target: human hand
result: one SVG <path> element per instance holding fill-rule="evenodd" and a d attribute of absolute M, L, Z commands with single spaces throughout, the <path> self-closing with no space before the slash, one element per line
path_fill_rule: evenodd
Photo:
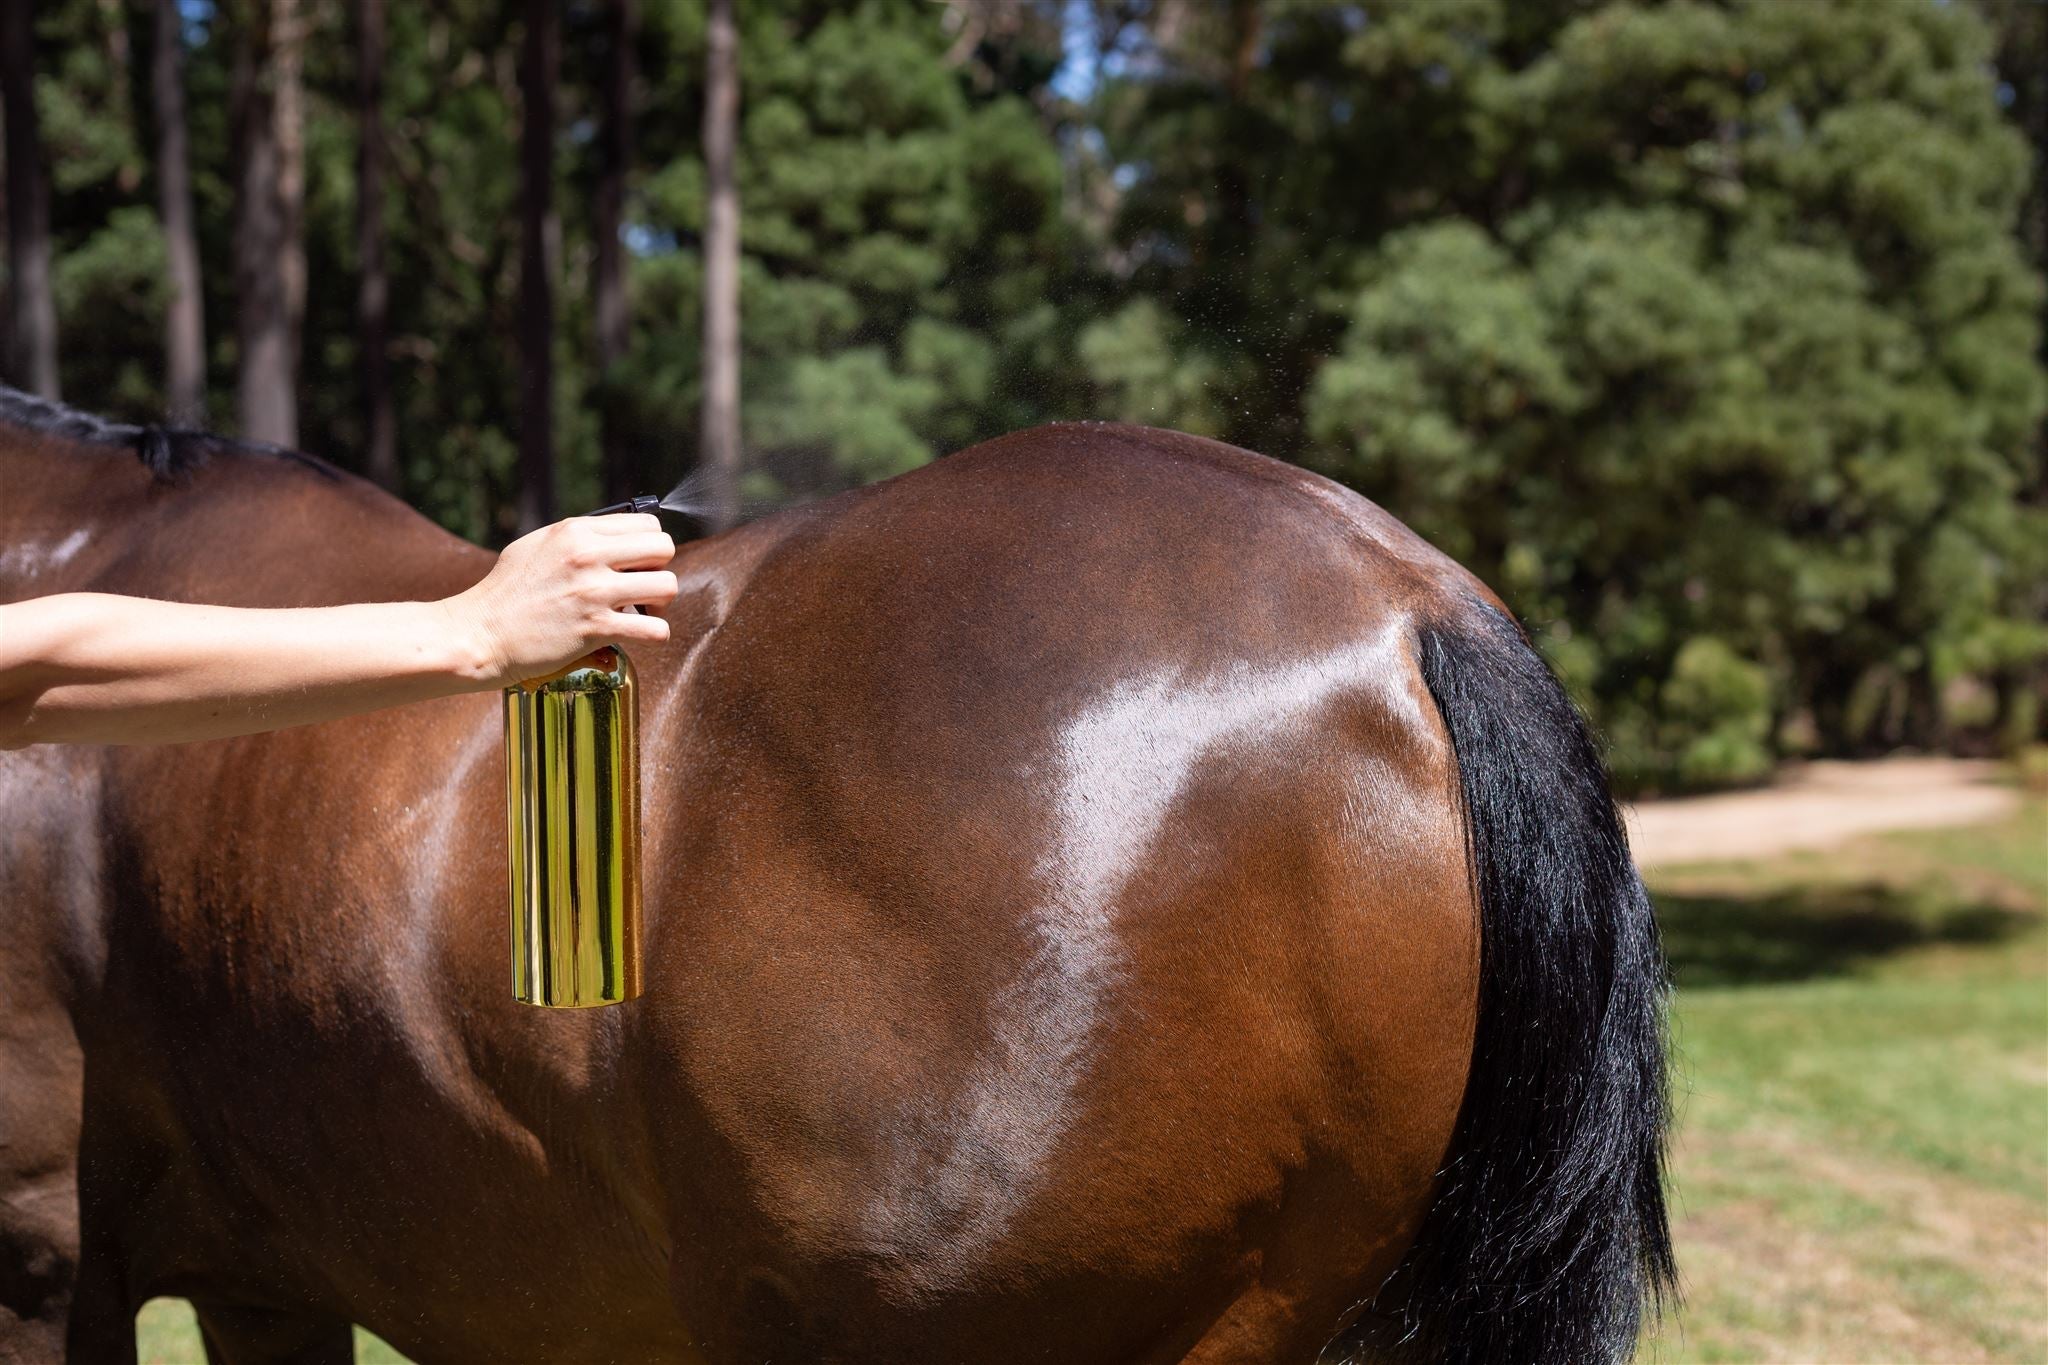
<path fill-rule="evenodd" d="M 538 529 L 506 546 L 489 576 L 444 604 L 458 629 L 475 643 L 477 680 L 486 684 L 505 685 L 557 672 L 594 649 L 607 644 L 668 639 L 668 623 L 660 617 L 633 612 L 633 604 L 664 606 L 678 594 L 677 577 L 665 568 L 674 555 L 674 544 L 652 514 L 616 514 L 566 519 Z"/>

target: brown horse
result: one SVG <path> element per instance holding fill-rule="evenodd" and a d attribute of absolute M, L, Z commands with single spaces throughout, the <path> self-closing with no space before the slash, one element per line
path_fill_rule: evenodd
<path fill-rule="evenodd" d="M 1583 724 L 1490 593 L 1381 510 L 1322 478 L 1207 439 L 1088 423 L 1010 435 L 889 482 L 684 546 L 670 646 L 642 651 L 648 995 L 617 1009 L 552 1013 L 514 1004 L 508 978 L 502 760 L 496 699 L 474 696 L 247 739 L 153 748 L 28 749 L 0 757 L 0 1362 L 134 1361 L 133 1312 L 153 1294 L 190 1297 L 215 1362 L 347 1361 L 355 1322 L 421 1361 L 1006 1362 L 1617 1361 L 1631 1354 L 1641 1306 L 1670 1276 L 1659 1172 L 1664 1105 L 1655 932 Z M 0 394 L 0 600 L 73 589 L 272 607 L 443 595 L 475 581 L 491 560 L 367 485 L 302 455 L 111 423 Z"/>

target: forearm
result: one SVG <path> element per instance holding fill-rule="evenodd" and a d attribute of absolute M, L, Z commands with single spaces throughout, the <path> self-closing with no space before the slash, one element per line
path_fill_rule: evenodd
<path fill-rule="evenodd" d="M 286 610 L 237 609 L 82 593 L 0 604 L 0 749 L 45 742 L 144 743 L 219 738 L 311 722 L 548 675 L 603 644 L 668 639 L 667 621 L 633 612 L 634 603 L 666 604 L 677 594 L 676 576 L 664 569 L 675 547 L 651 514 L 572 518 L 527 534 L 505 549 L 486 578 L 443 603 L 404 602 Z"/>
<path fill-rule="evenodd" d="M 98 594 L 66 594 L 7 605 L 0 644 L 0 745 L 11 747 L 40 742 L 139 743 L 215 738 L 289 726 L 477 689 L 492 684 L 483 646 L 446 603 L 387 603 L 299 609 L 257 610 L 152 601 Z"/>

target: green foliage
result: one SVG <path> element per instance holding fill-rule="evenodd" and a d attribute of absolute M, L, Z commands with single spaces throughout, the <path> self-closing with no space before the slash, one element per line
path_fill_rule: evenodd
<path fill-rule="evenodd" d="M 813 493 L 892 474 L 1039 417 L 1065 379 L 1072 325 L 1047 304 L 1076 270 L 1060 211 L 1062 173 L 1056 145 L 1021 89 L 985 88 L 952 62 L 933 9 L 914 0 L 870 0 L 852 8 L 784 0 L 744 6 L 742 43 L 743 401 L 756 492 Z M 405 496 L 452 529 L 486 541 L 510 533 L 517 416 L 518 10 L 487 0 L 389 7 L 386 82 L 392 330 Z M 597 412 L 612 403 L 629 425 L 648 486 L 671 484 L 694 463 L 700 307 L 702 12 L 684 0 L 643 5 L 635 168 L 629 200 L 635 350 L 609 375 L 591 364 L 592 139 L 605 37 L 594 5 L 568 11 L 561 95 L 558 455 L 565 508 L 597 500 Z M 161 250 L 146 167 L 149 7 L 64 0 L 38 10 L 39 96 L 55 174 L 66 392 L 88 405 L 140 417 L 160 409 Z M 302 443 L 349 466 L 365 440 L 356 379 L 354 46 L 346 6 L 309 6 L 305 78 L 305 227 L 308 291 L 300 392 Z M 232 15 L 202 5 L 189 10 L 186 77 L 213 372 L 213 423 L 231 428 L 234 348 L 230 99 Z"/>
<path fill-rule="evenodd" d="M 60 323 L 60 355 L 67 392 L 102 408 L 153 403 L 160 371 L 163 252 L 153 207 L 147 202 L 143 138 L 134 116 L 137 93 L 129 32 L 119 8 L 78 0 L 35 7 L 40 59 L 35 92 L 52 202 L 53 285 Z"/>
<path fill-rule="evenodd" d="M 1842 751 L 1994 733 L 2015 747 L 2042 733 L 2048 654 L 2048 505 L 2041 330 L 2044 201 L 2010 114 L 2040 108 L 2039 6 L 2012 0 L 1391 0 L 1159 6 L 1048 1 L 980 10 L 915 0 L 761 0 L 741 6 L 742 392 L 750 494 L 771 500 L 833 491 L 1047 418 L 1121 417 L 1214 435 L 1324 470 L 1379 499 L 1499 589 L 1600 722 L 1624 777 L 1643 786 L 1746 780 L 1788 746 Z M 461 534 L 495 541 L 511 531 L 517 413 L 519 6 L 489 0 L 387 6 L 391 324 L 405 496 Z M 623 422 L 645 487 L 665 487 L 694 465 L 700 395 L 703 7 L 694 0 L 642 0 L 630 219 L 632 350 L 600 374 L 590 313 L 603 7 L 566 8 L 559 153 L 558 456 L 565 509 L 598 500 L 598 412 Z M 139 417 L 158 410 L 163 286 L 148 149 L 149 7 L 106 0 L 38 4 L 38 103 L 50 152 L 65 390 L 81 403 Z M 305 79 L 307 306 L 300 397 L 304 444 L 349 466 L 363 448 L 355 335 L 354 45 L 345 5 L 309 5 Z M 216 425 L 231 426 L 234 360 L 230 11 L 187 5 L 186 76 Z"/>
<path fill-rule="evenodd" d="M 1533 621 L 1563 621 L 1600 656 L 1584 683 L 1625 769 L 1639 782 L 1710 782 L 1751 776 L 1767 763 L 1770 714 L 1809 711 L 1831 747 L 1935 737 L 1942 685 L 1967 672 L 2020 675 L 2048 654 L 2036 607 L 2048 521 L 2020 493 L 2041 488 L 2040 282 L 2013 236 L 2028 149 L 1998 115 L 1982 25 L 1961 6 L 1750 3 L 1558 10 L 1528 61 L 1516 64 L 1500 7 L 1416 5 L 1352 45 L 1333 79 L 1435 82 L 1463 105 L 1453 132 L 1513 195 L 1394 232 L 1361 256 L 1343 342 L 1305 397 L 1312 459 L 1373 493 L 1503 588 Z M 1706 674 L 1732 678 L 1746 666 L 1742 720 L 1699 705 Z"/>
<path fill-rule="evenodd" d="M 888 476 L 1036 417 L 1059 356 L 1037 348 L 1046 321 L 1034 312 L 1067 272 L 1058 152 L 1025 100 L 1010 91 L 979 92 L 946 58 L 947 41 L 928 8 L 902 0 L 870 0 L 811 21 L 800 5 L 744 6 L 740 56 L 746 105 L 741 131 L 743 415 L 757 490 L 814 492 Z M 678 99 L 672 124 L 652 121 L 641 229 L 661 246 L 635 267 L 663 278 L 635 301 L 644 346 L 633 362 L 633 401 L 686 450 L 693 444 L 698 358 L 693 336 L 699 303 L 694 236 L 700 229 L 703 174 L 696 144 L 695 101 Z M 701 59 L 694 16 L 678 9 L 649 17 L 679 44 L 665 75 L 679 83 L 694 82 Z"/>
<path fill-rule="evenodd" d="M 1679 649 L 1660 695 L 1663 722 L 1672 734 L 1679 779 L 1694 786 L 1749 780 L 1763 776 L 1770 769 L 1771 690 L 1766 671 L 1741 657 L 1716 637 L 1702 635 L 1690 639 Z"/>
<path fill-rule="evenodd" d="M 1078 339 L 1078 357 L 1090 376 L 1103 390 L 1104 417 L 1214 436 L 1220 434 L 1225 424 L 1219 402 L 1221 364 L 1212 356 L 1184 350 L 1180 328 L 1155 300 L 1140 296 L 1109 317 L 1087 324 Z"/>

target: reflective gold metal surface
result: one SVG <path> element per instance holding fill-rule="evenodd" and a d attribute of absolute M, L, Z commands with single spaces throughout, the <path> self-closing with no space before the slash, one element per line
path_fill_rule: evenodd
<path fill-rule="evenodd" d="M 561 676 L 506 689 L 503 702 L 509 821 L 512 969 L 515 998 L 548 1008 L 615 1004 L 641 994 L 637 697 L 633 667 L 622 651 L 606 648 L 589 655 Z"/>

